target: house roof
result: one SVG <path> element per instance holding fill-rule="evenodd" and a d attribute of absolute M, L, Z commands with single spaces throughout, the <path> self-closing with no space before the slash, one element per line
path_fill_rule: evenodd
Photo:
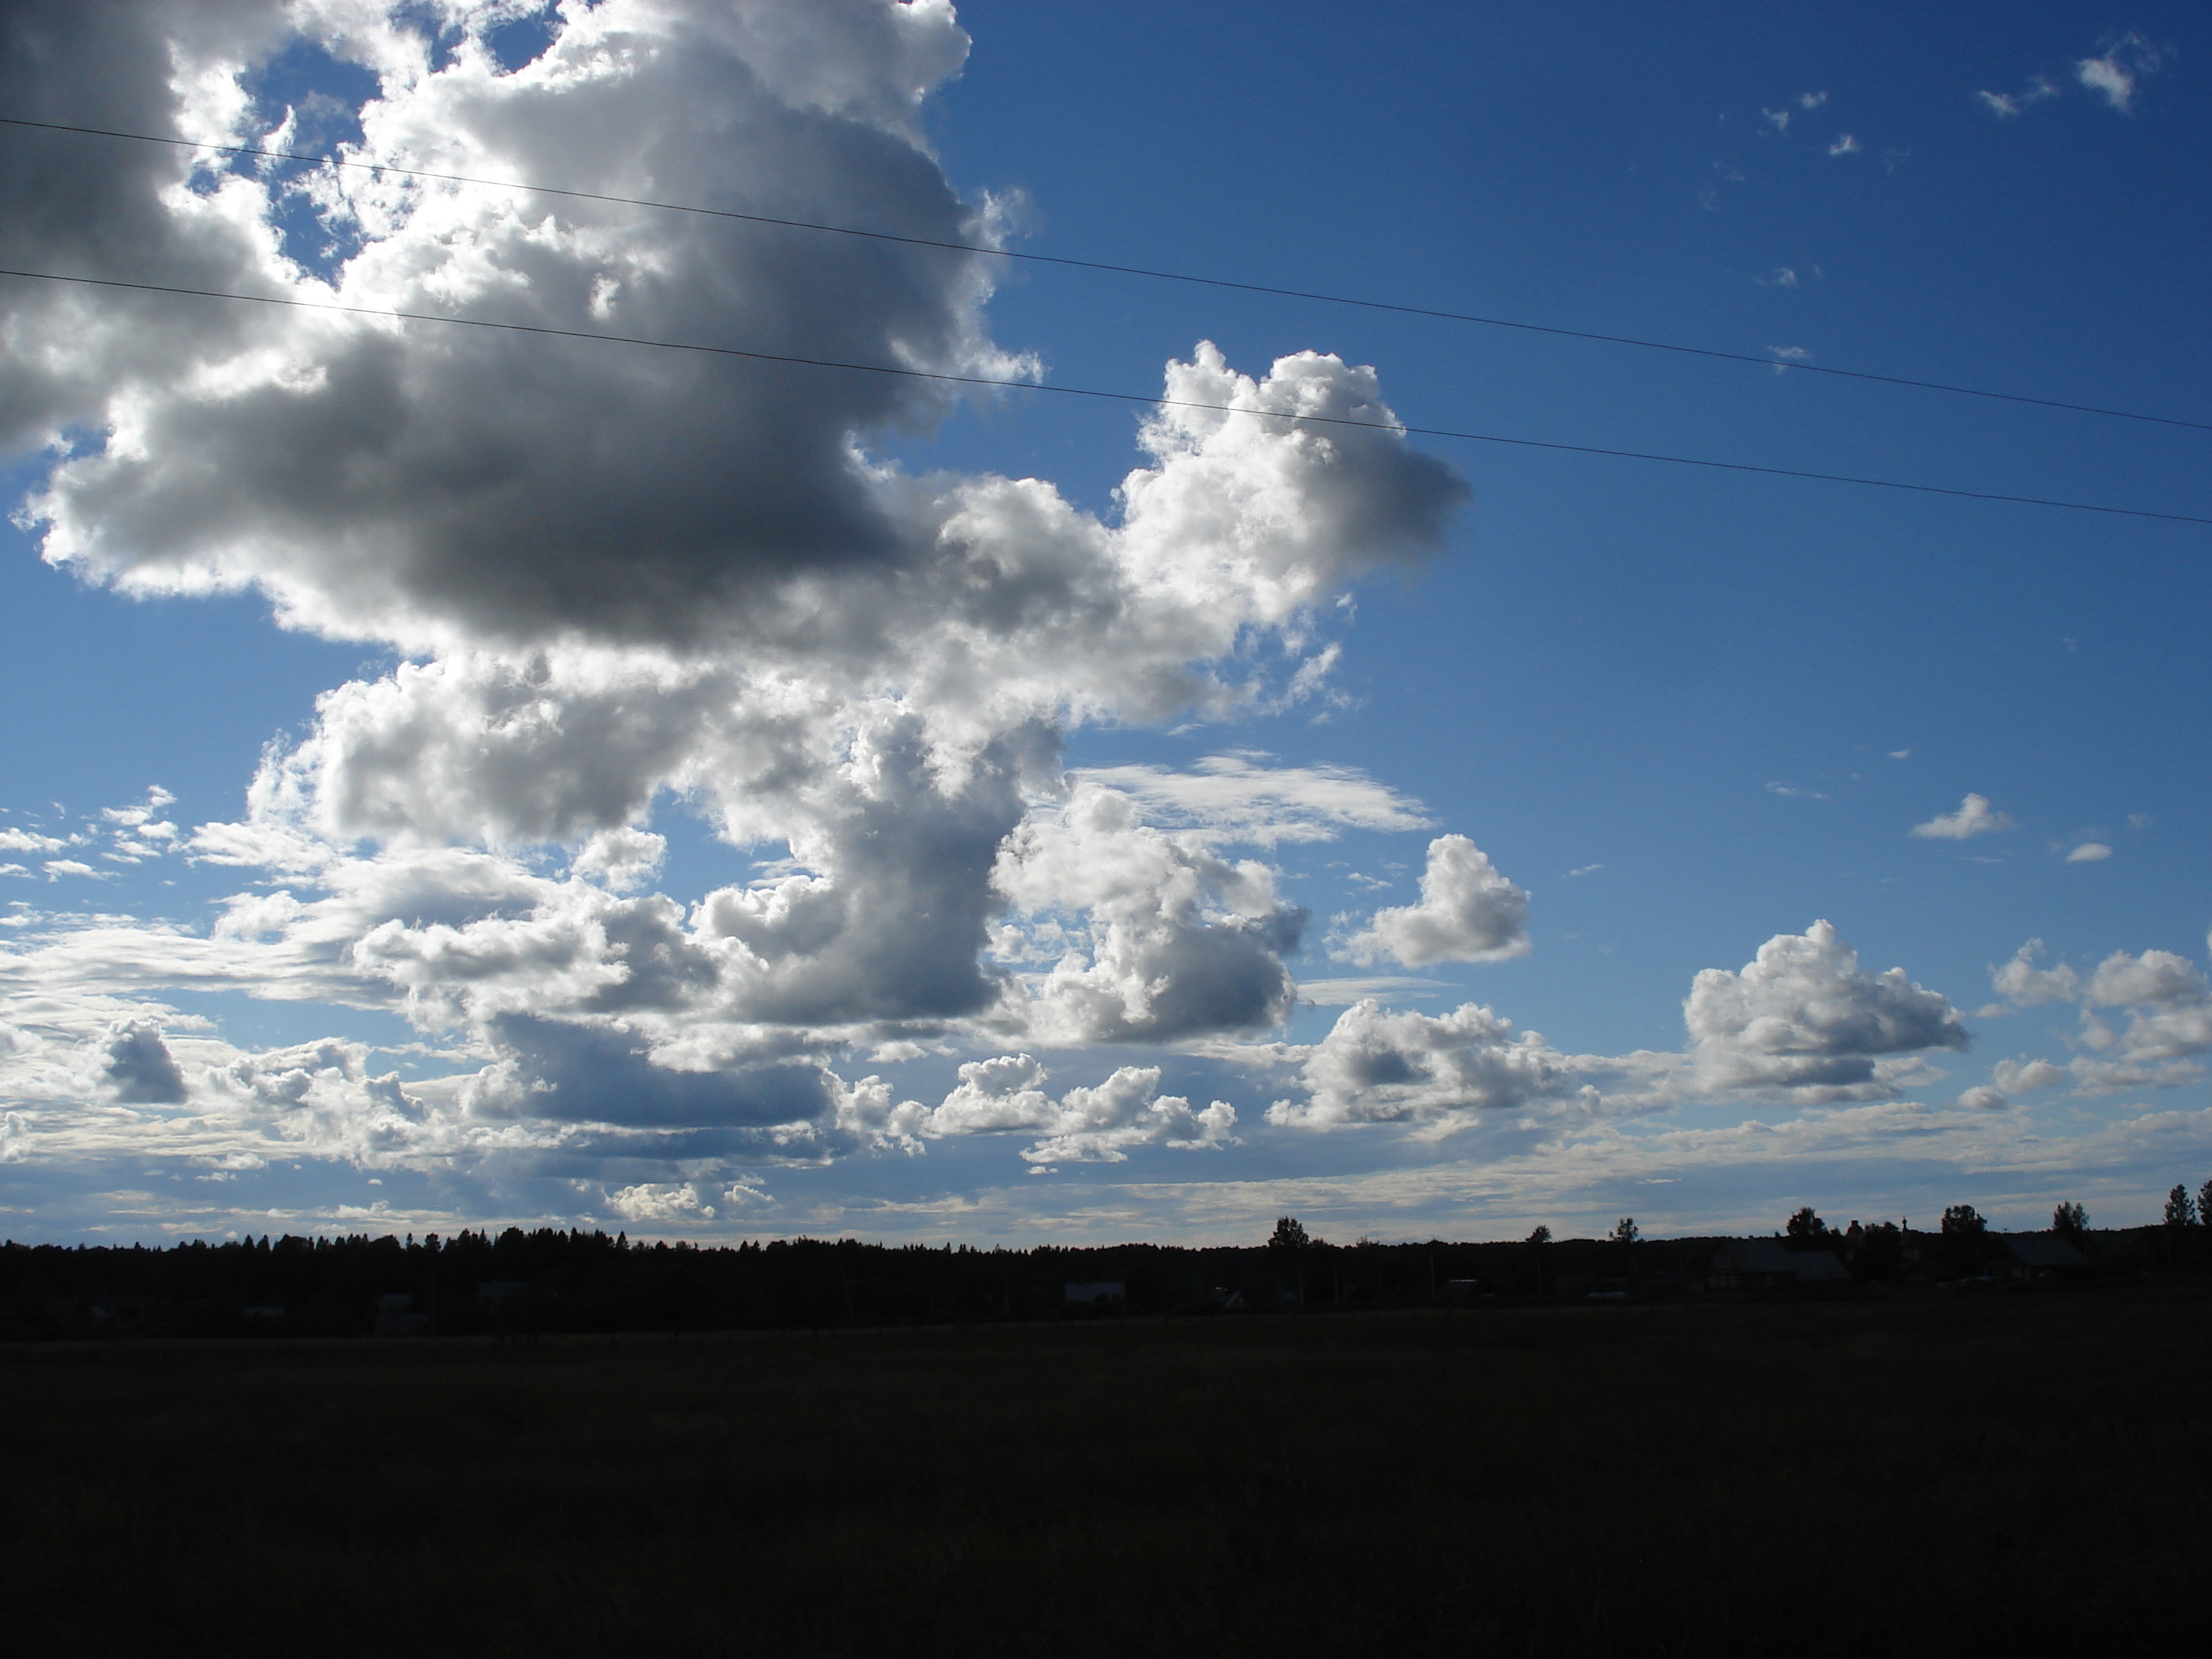
<path fill-rule="evenodd" d="M 1754 1238 L 1726 1243 L 1716 1252 L 1711 1266 L 1713 1272 L 1744 1274 L 1790 1274 L 1801 1282 L 1847 1280 L 1851 1275 L 1831 1252 L 1818 1250 L 1790 1250 L 1777 1239 Z"/>
<path fill-rule="evenodd" d="M 2064 1268 L 2086 1267 L 2090 1264 L 2074 1245 L 2053 1232 L 2031 1232 L 1999 1235 L 2000 1242 L 2021 1265 L 2030 1267 Z"/>

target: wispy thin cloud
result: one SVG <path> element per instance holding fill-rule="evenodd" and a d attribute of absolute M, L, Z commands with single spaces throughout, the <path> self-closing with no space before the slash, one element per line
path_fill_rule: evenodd
<path fill-rule="evenodd" d="M 2139 33 L 2130 31 L 2112 41 L 2101 55 L 2080 60 L 2075 66 L 2078 81 L 2084 87 L 2102 95 L 2112 109 L 2122 113 L 2131 113 L 2133 99 L 2139 80 L 2158 71 L 2171 49 L 2147 42 Z"/>
<path fill-rule="evenodd" d="M 2015 118 L 2027 109 L 2059 95 L 2062 88 L 2045 76 L 2033 76 L 2022 90 L 2014 94 L 2002 94 L 1984 89 L 1974 94 L 1985 108 L 2002 120 Z"/>

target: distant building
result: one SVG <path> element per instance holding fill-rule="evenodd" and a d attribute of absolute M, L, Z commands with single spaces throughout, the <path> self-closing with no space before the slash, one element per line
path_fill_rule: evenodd
<path fill-rule="evenodd" d="M 1705 1276 L 1705 1288 L 1713 1291 L 1790 1288 L 1803 1285 L 1850 1283 L 1850 1273 L 1831 1252 L 1818 1250 L 1792 1250 L 1773 1239 L 1751 1239 L 1725 1243 L 1711 1257 Z"/>
<path fill-rule="evenodd" d="M 2055 1232 L 1996 1234 L 1990 1242 L 1996 1246 L 1993 1266 L 1998 1276 L 2011 1279 L 2033 1279 L 2054 1278 L 2085 1272 L 2092 1267 L 2085 1256 L 2071 1243 Z"/>
<path fill-rule="evenodd" d="M 1067 1304 L 1119 1304 L 1126 1302 L 1126 1287 L 1122 1281 L 1091 1281 L 1064 1283 L 1064 1300 Z"/>
<path fill-rule="evenodd" d="M 375 1299 L 375 1319 L 374 1333 L 378 1337 L 421 1335 L 428 1334 L 430 1322 L 428 1316 L 411 1312 L 413 1297 L 404 1293 L 379 1295 Z"/>

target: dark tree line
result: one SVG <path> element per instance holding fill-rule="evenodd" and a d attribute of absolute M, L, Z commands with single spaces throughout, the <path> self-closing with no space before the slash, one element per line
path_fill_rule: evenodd
<path fill-rule="evenodd" d="M 1574 1293 L 1641 1273 L 1662 1279 L 1686 1263 L 1685 1241 L 1634 1244 L 1650 1259 L 1633 1263 L 1620 1238 L 1507 1243 L 1327 1243 L 1288 1218 L 1266 1244 L 1250 1249 L 1131 1244 L 1104 1248 L 978 1249 L 805 1239 L 704 1248 L 576 1231 L 475 1232 L 441 1237 L 255 1238 L 159 1249 L 0 1245 L 0 1337 L 106 1334 L 356 1336 L 378 1333 L 462 1334 L 811 1328 L 1401 1307 L 1492 1297 Z M 1118 1285 L 1118 1301 L 1074 1303 L 1070 1285 Z"/>
<path fill-rule="evenodd" d="M 1432 1299 L 1445 1282 L 1513 1273 L 1518 1246 L 1363 1243 L 1340 1249 L 1294 1232 L 1260 1249 L 1195 1249 L 1139 1244 L 1099 1249 L 978 1249 L 804 1238 L 724 1247 L 639 1243 L 596 1231 L 515 1229 L 436 1237 L 255 1238 L 159 1249 L 0 1245 L 0 1336 L 119 1333 L 344 1336 L 375 1334 L 671 1331 L 1109 1317 L 1127 1312 L 1196 1314 L 1310 1305 L 1411 1305 Z M 1068 1285 L 1102 1281 L 1121 1286 L 1121 1300 L 1097 1304 L 1070 1302 Z"/>
<path fill-rule="evenodd" d="M 453 1237 L 264 1237 L 157 1248 L 0 1245 L 0 1339 L 108 1334 L 347 1336 L 798 1328 L 1392 1308 L 1510 1299 L 1695 1292 L 1722 1238 L 1648 1239 L 1626 1216 L 1602 1239 L 1557 1239 L 1542 1225 L 1519 1242 L 1332 1244 L 1285 1216 L 1262 1246 L 1249 1249 L 1151 1245 L 1018 1249 L 800 1239 L 705 1248 L 576 1231 L 463 1231 Z M 1833 1252 L 1856 1282 L 1936 1281 L 1984 1273 L 1996 1255 L 1995 1236 L 1971 1205 L 1951 1206 L 1933 1233 L 1886 1221 L 1836 1230 L 1806 1206 L 1777 1235 L 1788 1249 Z M 2161 1227 L 2095 1233 L 2079 1203 L 2060 1204 L 2052 1227 L 2109 1273 L 2212 1265 L 2212 1182 L 2197 1197 L 2175 1186 Z M 1077 1301 L 1070 1286 L 1117 1285 L 1119 1296 Z"/>

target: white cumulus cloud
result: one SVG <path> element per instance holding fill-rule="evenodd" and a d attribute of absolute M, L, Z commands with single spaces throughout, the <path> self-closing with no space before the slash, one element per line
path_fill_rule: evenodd
<path fill-rule="evenodd" d="M 1312 1129 L 1389 1122 L 1445 1133 L 1465 1127 L 1489 1115 L 1540 1109 L 1586 1115 L 1600 1109 L 1600 1091 L 1589 1080 L 1592 1063 L 1556 1051 L 1536 1032 L 1513 1033 L 1511 1022 L 1474 1003 L 1442 1016 L 1389 1010 L 1368 998 L 1346 1010 L 1321 1043 L 1304 1052 L 1300 1075 L 1306 1099 L 1278 1101 L 1267 1112 L 1270 1122 Z"/>
<path fill-rule="evenodd" d="M 1192 1151 L 1230 1143 L 1237 1115 L 1224 1101 L 1195 1109 L 1186 1097 L 1158 1094 L 1161 1072 L 1158 1066 L 1122 1066 L 1099 1085 L 1071 1087 L 1055 1101 L 1042 1087 L 1049 1073 L 1042 1064 L 1025 1054 L 966 1063 L 958 1069 L 959 1083 L 933 1110 L 915 1109 L 896 1125 L 906 1134 L 929 1138 L 1021 1132 L 1040 1136 L 1021 1156 L 1032 1164 L 1125 1162 L 1130 1148 L 1152 1146 Z"/>
<path fill-rule="evenodd" d="M 1260 852 L 1343 833 L 1429 828 L 1424 809 L 1350 768 L 1218 753 L 1192 767 L 1063 775 L 1066 736 L 1081 722 L 1203 720 L 1328 698 L 1351 583 L 1431 555 L 1468 494 L 1454 471 L 1408 444 L 1371 368 L 1304 349 L 1245 374 L 1205 341 L 1169 364 L 1109 514 L 1082 511 L 1046 479 L 908 471 L 880 453 L 957 406 L 941 382 L 503 332 L 14 283 L 0 289 L 0 445 L 32 467 L 23 514 L 50 563 L 131 593 L 258 591 L 288 625 L 397 648 L 400 665 L 326 692 L 311 731 L 268 754 L 240 822 L 178 830 L 163 790 L 103 817 L 109 856 L 129 863 L 173 850 L 252 879 L 205 933 L 116 921 L 33 932 L 21 972 L 109 997 L 174 984 L 398 1012 L 477 1068 L 401 1090 L 355 1057 L 208 1053 L 197 1062 L 240 1127 L 362 1158 L 514 1156 L 557 1143 L 569 1158 L 810 1158 L 913 1140 L 895 1091 L 837 1069 L 849 1053 L 1163 1040 L 1265 1027 L 1287 1017 L 1304 915 Z M 447 6 L 448 52 L 433 53 L 413 5 L 44 6 L 40 52 L 0 39 L 0 102 L 16 115 L 251 144 L 289 119 L 249 93 L 280 54 L 323 52 L 374 77 L 331 142 L 349 157 L 993 246 L 1004 234 L 1003 204 L 957 191 L 928 146 L 923 106 L 963 66 L 968 43 L 948 4 L 604 2 L 559 9 L 542 54 L 508 70 L 487 45 L 511 4 Z M 702 216 L 356 170 L 287 177 L 184 150 L 18 134 L 0 191 L 12 263 L 144 281 L 1006 380 L 1042 372 L 987 326 L 994 263 L 957 247 L 748 230 Z M 1133 1144 L 1218 1144 L 1231 1119 L 1158 1096 L 1137 1069 L 1057 1101 L 1040 1157 L 1097 1159 Z M 665 811 L 696 812 L 735 869 L 709 891 L 668 892 Z M 112 1057 L 114 1091 L 170 1094 L 150 1028 Z M 11 829 L 5 849 L 61 855 L 72 842 Z M 107 873 L 57 855 L 49 878 Z"/>
<path fill-rule="evenodd" d="M 2069 1065 L 2084 1093 L 2108 1093 L 2122 1088 L 2172 1085 L 2193 1080 L 2203 1072 L 2198 1056 L 2212 1049 L 2212 987 L 2197 964 L 2174 952 L 2154 949 L 2134 955 L 2115 951 L 2100 963 L 2086 986 L 2079 1041 L 2087 1050 Z M 2127 1024 L 2117 1032 L 2093 1008 L 2127 1008 Z"/>
<path fill-rule="evenodd" d="M 1496 870 L 1486 855 L 1465 836 L 1452 834 L 1431 842 L 1418 904 L 1378 909 L 1367 927 L 1352 935 L 1344 945 L 1345 954 L 1364 965 L 1389 957 L 1412 968 L 1450 961 L 1492 962 L 1520 956 L 1531 947 L 1527 928 L 1528 893 Z"/>
<path fill-rule="evenodd" d="M 1821 920 L 1802 935 L 1778 934 L 1741 970 L 1705 969 L 1697 975 L 1684 1007 L 1698 1082 L 1701 1086 L 1774 1091 L 1822 1100 L 1876 1098 L 1896 1091 L 1916 1062 L 1910 1058 L 1936 1049 L 1963 1049 L 1969 1041 L 1961 1015 L 1942 994 L 1913 984 L 1899 967 L 1869 975 L 1832 924 Z"/>
<path fill-rule="evenodd" d="M 2016 827 L 2016 821 L 2007 814 L 1994 809 L 1989 799 L 1978 793 L 1968 793 L 1956 811 L 1941 815 L 1911 828 L 1911 834 L 1917 838 L 1964 840 Z"/>
<path fill-rule="evenodd" d="M 2043 939 L 2034 938 L 2024 944 L 2005 964 L 1990 968 L 1992 987 L 2016 1007 L 2073 1000 L 2080 992 L 2079 975 L 2063 962 L 2048 969 L 2036 964 L 2045 948 Z"/>

